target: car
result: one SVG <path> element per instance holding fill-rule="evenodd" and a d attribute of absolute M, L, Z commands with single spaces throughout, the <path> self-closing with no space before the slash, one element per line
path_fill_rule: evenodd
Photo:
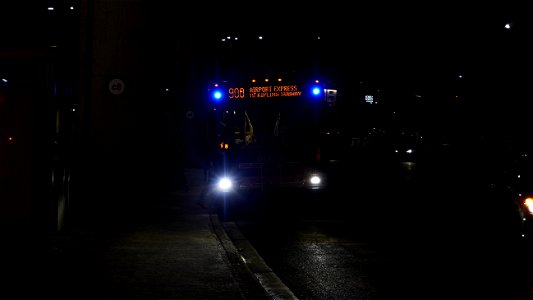
<path fill-rule="evenodd" d="M 392 136 L 391 141 L 391 145 L 394 157 L 397 161 L 402 162 L 416 162 L 421 156 L 424 149 L 423 137 L 418 131 L 411 129 L 400 129 L 396 134 Z"/>

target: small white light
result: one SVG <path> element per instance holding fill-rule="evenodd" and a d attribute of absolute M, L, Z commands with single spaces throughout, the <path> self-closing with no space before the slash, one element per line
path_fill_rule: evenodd
<path fill-rule="evenodd" d="M 3 78 L 2 77 L 2 81 L 5 83 L 9 82 L 8 81 L 7 79 Z"/>
<path fill-rule="evenodd" d="M 321 180 L 319 176 L 317 175 L 313 175 L 312 177 L 311 175 L 310 182 L 311 184 L 316 185 L 320 184 Z"/>
<path fill-rule="evenodd" d="M 406 153 L 410 154 L 414 152 L 413 151 L 412 149 L 408 149 L 407 151 L 406 149 Z"/>
<path fill-rule="evenodd" d="M 510 29 L 511 28 L 511 24 L 510 23 L 506 23 L 504 27 L 507 29 Z"/>
<path fill-rule="evenodd" d="M 48 6 L 48 11 L 53 11 L 54 9 L 54 7 L 50 6 L 49 8 Z"/>
<path fill-rule="evenodd" d="M 261 36 L 259 36 L 258 39 L 261 40 L 264 38 Z"/>
<path fill-rule="evenodd" d="M 70 6 L 70 10 L 74 10 L 74 7 L 72 6 Z"/>

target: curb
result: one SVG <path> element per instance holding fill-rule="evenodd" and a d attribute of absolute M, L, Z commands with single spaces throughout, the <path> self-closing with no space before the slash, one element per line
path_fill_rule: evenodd
<path fill-rule="evenodd" d="M 215 233 L 226 253 L 229 261 L 232 267 L 235 278 L 237 278 L 240 286 L 243 299 L 272 299 L 268 292 L 264 289 L 260 282 L 254 275 L 248 266 L 243 260 L 239 252 L 225 231 L 219 220 L 218 215 L 214 214 L 210 214 L 209 216 L 211 224 Z"/>
<path fill-rule="evenodd" d="M 221 224 L 216 213 L 215 215 L 209 215 L 215 231 L 227 253 L 230 261 L 240 271 L 239 274 L 246 274 L 246 278 L 242 278 L 248 283 L 245 289 L 253 292 L 253 299 L 263 298 L 268 299 L 289 299 L 293 300 L 298 299 L 265 262 L 248 240 L 244 236 L 234 222 L 225 222 Z M 261 289 L 260 293 L 257 289 Z"/>

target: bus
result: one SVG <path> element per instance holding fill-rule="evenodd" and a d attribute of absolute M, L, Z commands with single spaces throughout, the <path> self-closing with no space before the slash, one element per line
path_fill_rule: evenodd
<path fill-rule="evenodd" d="M 207 132 L 208 157 L 206 163 L 209 167 L 209 181 L 218 192 L 225 193 L 248 190 L 260 190 L 298 189 L 318 193 L 326 189 L 329 183 L 328 172 L 337 160 L 343 133 L 339 130 L 337 99 L 338 90 L 332 81 L 319 78 L 311 78 L 299 80 L 280 77 L 269 78 L 253 78 L 243 81 L 224 81 L 211 83 L 207 90 L 209 105 Z"/>

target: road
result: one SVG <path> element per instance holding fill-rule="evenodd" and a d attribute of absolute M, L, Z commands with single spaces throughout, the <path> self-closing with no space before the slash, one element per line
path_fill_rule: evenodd
<path fill-rule="evenodd" d="M 499 215 L 504 208 L 484 185 L 483 181 L 467 180 L 469 168 L 454 169 L 457 165 L 442 164 L 438 170 L 434 164 L 429 170 L 411 163 L 401 163 L 398 168 L 382 167 L 366 168 L 364 172 L 355 172 L 350 176 L 355 183 L 319 199 L 281 195 L 270 199 L 272 206 L 261 208 L 261 213 L 250 218 L 242 216 L 234 221 L 266 262 L 299 299 L 501 299 L 518 300 L 533 298 L 533 273 L 527 255 L 531 250 L 521 244 L 520 240 L 512 235 L 507 220 Z"/>

